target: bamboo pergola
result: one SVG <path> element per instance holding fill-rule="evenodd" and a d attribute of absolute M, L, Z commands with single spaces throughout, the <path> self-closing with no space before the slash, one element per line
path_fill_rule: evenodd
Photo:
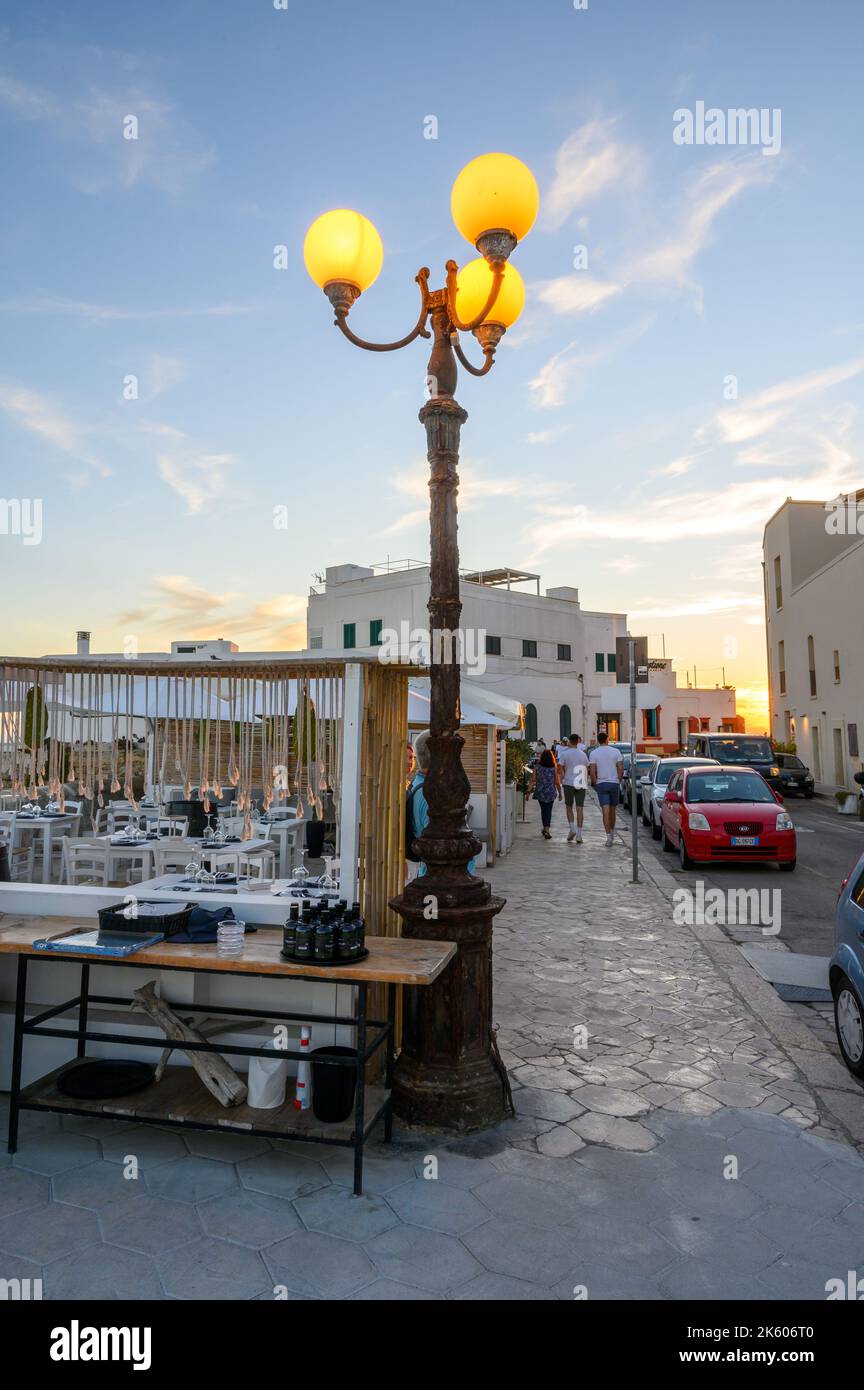
<path fill-rule="evenodd" d="M 369 934 L 398 936 L 401 922 L 386 904 L 403 886 L 408 677 L 419 669 L 407 664 L 386 665 L 372 657 L 310 659 L 307 655 L 254 658 L 239 655 L 213 659 L 64 657 L 56 658 L 0 658 L 0 789 L 33 798 L 43 791 L 62 802 L 70 785 L 94 809 L 121 795 L 135 804 L 130 755 L 134 720 L 147 719 L 154 744 L 149 753 L 155 784 L 178 783 L 213 809 L 228 796 L 248 818 L 256 775 L 261 777 L 262 809 L 293 794 L 299 814 L 322 816 L 322 793 L 333 792 L 340 845 L 354 862 L 343 865 L 343 884 L 357 882 Z M 346 668 L 357 673 L 358 709 L 351 710 Z M 356 768 L 356 785 L 345 785 L 345 767 Z"/>

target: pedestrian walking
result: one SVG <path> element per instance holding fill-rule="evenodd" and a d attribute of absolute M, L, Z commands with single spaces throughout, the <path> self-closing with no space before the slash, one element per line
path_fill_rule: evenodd
<path fill-rule="evenodd" d="M 529 792 L 540 805 L 542 828 L 542 835 L 547 840 L 551 839 L 551 819 L 554 800 L 562 798 L 560 773 L 551 750 L 545 749 L 541 754 L 533 772 Z"/>
<path fill-rule="evenodd" d="M 612 846 L 616 819 L 616 809 L 620 800 L 620 783 L 623 772 L 623 760 L 620 750 L 608 745 L 608 736 L 606 732 L 599 732 L 597 738 L 597 745 L 592 751 L 589 757 L 589 773 L 592 784 L 596 789 L 606 831 L 606 846 Z"/>
<path fill-rule="evenodd" d="M 570 734 L 566 744 L 559 749 L 559 765 L 564 795 L 566 816 L 568 821 L 568 843 L 574 840 L 580 845 L 583 841 L 582 831 L 583 827 L 584 807 L 588 776 L 589 760 L 580 736 L 576 734 Z"/>

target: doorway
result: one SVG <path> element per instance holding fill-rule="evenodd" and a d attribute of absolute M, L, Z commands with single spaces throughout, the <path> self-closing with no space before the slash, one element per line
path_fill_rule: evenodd
<path fill-rule="evenodd" d="M 620 740 L 620 718 L 618 714 L 601 714 L 597 715 L 597 733 L 605 732 L 609 742 L 616 742 Z"/>
<path fill-rule="evenodd" d="M 819 730 L 818 726 L 814 724 L 812 728 L 812 740 L 813 772 L 814 778 L 817 783 L 822 781 L 821 750 L 820 745 Z"/>
<path fill-rule="evenodd" d="M 835 726 L 832 732 L 833 736 L 834 778 L 837 787 L 844 787 L 846 780 L 845 761 L 843 747 L 843 728 Z"/>

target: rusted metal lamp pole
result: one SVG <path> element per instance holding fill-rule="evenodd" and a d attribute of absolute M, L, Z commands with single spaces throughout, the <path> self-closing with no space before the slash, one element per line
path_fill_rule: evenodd
<path fill-rule="evenodd" d="M 531 171 L 510 155 L 487 155 L 466 166 L 453 186 L 453 219 L 482 255 L 460 271 L 454 261 L 447 261 L 445 288 L 430 290 L 425 266 L 416 277 L 421 293 L 420 315 L 412 331 L 399 341 L 377 345 L 355 336 L 346 320 L 354 301 L 379 272 L 383 252 L 377 232 L 364 217 L 344 211 L 325 214 L 310 228 L 305 247 L 306 265 L 333 305 L 336 324 L 353 345 L 378 353 L 401 349 L 420 337 L 434 340 L 428 366 L 429 397 L 418 414 L 426 430 L 430 478 L 430 764 L 424 787 L 430 819 L 415 847 L 427 868 L 390 905 L 402 916 L 404 936 L 457 942 L 459 954 L 433 988 L 411 992 L 406 1003 L 402 1050 L 393 1076 L 395 1110 L 407 1123 L 461 1132 L 493 1125 L 505 1115 L 510 1089 L 492 1034 L 492 922 L 504 905 L 485 880 L 468 873 L 468 864 L 482 849 L 465 820 L 470 785 L 461 760 L 459 634 L 461 609 L 457 524 L 458 464 L 461 427 L 468 415 L 455 398 L 458 361 L 474 377 L 489 373 L 500 337 L 521 311 L 525 288 L 508 258 L 537 216 L 537 190 Z M 473 332 L 485 354 L 482 367 L 473 366 L 459 345 L 458 332 Z"/>

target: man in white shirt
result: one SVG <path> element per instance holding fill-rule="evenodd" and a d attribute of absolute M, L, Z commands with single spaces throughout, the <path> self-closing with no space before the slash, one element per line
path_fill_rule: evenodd
<path fill-rule="evenodd" d="M 598 745 L 591 753 L 589 759 L 589 773 L 592 784 L 596 789 L 606 831 L 606 846 L 612 846 L 616 819 L 616 809 L 620 799 L 620 784 L 623 773 L 623 759 L 619 750 L 608 745 L 606 732 L 598 733 Z"/>
<path fill-rule="evenodd" d="M 558 760 L 562 775 L 566 814 L 569 824 L 567 840 L 582 843 L 582 831 L 589 760 L 584 748 L 579 746 L 581 742 L 580 735 L 571 734 L 566 743 L 559 748 Z M 576 828 L 574 831 L 574 805 L 576 814 Z"/>

